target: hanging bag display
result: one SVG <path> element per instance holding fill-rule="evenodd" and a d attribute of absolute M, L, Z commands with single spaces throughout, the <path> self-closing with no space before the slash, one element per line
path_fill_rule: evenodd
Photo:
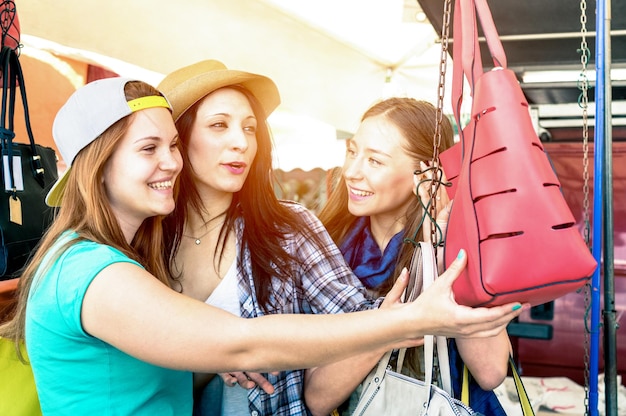
<path fill-rule="evenodd" d="M 0 4 L 0 27 L 2 31 L 1 33 L 0 46 L 2 47 L 7 46 L 15 50 L 17 50 L 20 44 L 20 36 L 21 32 L 19 20 L 16 8 L 15 2 L 11 0 L 2 0 Z M 0 71 L 0 85 L 2 82 L 2 74 Z"/>
<path fill-rule="evenodd" d="M 476 414 L 469 406 L 452 397 L 451 389 L 451 381 L 446 337 L 427 335 L 424 340 L 425 381 L 419 380 L 400 373 L 406 349 L 399 349 L 396 371 L 391 370 L 392 350 L 386 353 L 364 381 L 361 395 L 353 416 L 412 416 L 422 414 L 432 416 L 467 416 Z M 423 281 L 422 285 L 425 290 L 437 276 L 436 263 L 433 246 L 429 243 L 420 242 L 414 252 L 410 270 L 410 279 L 407 289 L 407 301 L 413 301 L 419 294 L 419 282 Z M 443 389 L 435 386 L 432 381 L 438 377 L 434 372 L 435 368 L 439 369 Z M 437 350 L 438 366 L 434 367 L 434 348 L 436 344 Z"/>
<path fill-rule="evenodd" d="M 16 273 L 22 268 L 52 220 L 54 211 L 45 204 L 45 195 L 57 178 L 56 155 L 54 149 L 36 144 L 31 129 L 24 80 L 20 63 L 16 51 L 8 46 L 3 46 L 0 55 L 0 69 L 2 73 L 2 104 L 0 126 L 0 145 L 2 153 L 1 163 L 2 189 L 0 201 L 0 279 L 16 278 Z M 19 143 L 15 142 L 14 123 L 14 116 L 16 96 L 20 92 L 28 135 L 28 143 Z"/>
<path fill-rule="evenodd" d="M 560 184 L 532 124 L 527 102 L 513 71 L 507 69 L 506 58 L 486 0 L 456 0 L 454 9 L 453 90 L 453 109 L 456 122 L 460 127 L 460 111 L 463 94 L 463 76 L 467 77 L 472 97 L 470 123 L 459 132 L 461 141 L 440 155 L 440 161 L 447 177 L 453 185 L 449 191 L 453 203 L 449 218 L 445 242 L 445 265 L 451 264 L 460 249 L 465 249 L 468 257 L 467 268 L 454 283 L 453 289 L 457 303 L 471 306 L 503 304 L 509 302 L 527 302 L 533 305 L 545 303 L 582 287 L 594 271 L 597 264 L 576 226 L 576 222 L 561 192 Z M 477 12 L 495 67 L 492 71 L 483 72 L 478 36 L 476 13 Z"/>

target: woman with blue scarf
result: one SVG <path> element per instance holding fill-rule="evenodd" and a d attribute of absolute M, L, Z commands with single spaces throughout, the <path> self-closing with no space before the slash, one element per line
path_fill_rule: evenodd
<path fill-rule="evenodd" d="M 373 297 L 383 296 L 389 291 L 402 268 L 408 267 L 415 246 L 410 241 L 420 237 L 425 241 L 431 241 L 430 221 L 423 211 L 429 200 L 428 186 L 419 183 L 427 183 L 434 176 L 427 165 L 432 157 L 435 132 L 436 108 L 430 103 L 409 98 L 391 98 L 376 104 L 365 113 L 355 136 L 347 141 L 345 162 L 335 187 L 319 216 L 354 272 Z M 472 377 L 470 385 L 470 404 L 475 411 L 491 416 L 506 415 L 493 391 L 506 377 L 511 346 L 505 330 L 496 336 L 482 339 L 456 339 L 450 341 L 450 361 L 455 395 L 460 396 L 460 382 L 463 366 L 467 365 Z M 344 402 L 378 361 L 371 356 L 363 358 L 361 367 L 338 364 L 310 370 L 305 385 L 305 396 L 312 414 L 325 414 L 343 402 L 339 409 L 348 414 L 358 399 L 358 390 L 353 393 L 349 401 Z M 449 201 L 444 187 L 440 186 L 436 196 L 438 239 L 444 235 L 449 205 Z M 418 347 L 412 351 L 409 365 L 402 371 L 412 376 L 423 379 L 423 349 Z M 440 152 L 453 145 L 453 129 L 448 119 L 444 117 L 441 127 Z"/>

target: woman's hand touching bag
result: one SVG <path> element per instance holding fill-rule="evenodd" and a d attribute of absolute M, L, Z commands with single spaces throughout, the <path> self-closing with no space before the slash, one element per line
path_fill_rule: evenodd
<path fill-rule="evenodd" d="M 394 306 L 400 308 L 405 307 L 414 309 L 412 325 L 422 328 L 420 334 L 416 334 L 415 344 L 424 334 L 440 335 L 457 338 L 486 337 L 492 337 L 504 331 L 508 323 L 522 312 L 524 304 L 516 303 L 510 303 L 495 307 L 470 307 L 456 304 L 452 290 L 452 284 L 466 265 L 467 260 L 465 253 L 462 249 L 456 259 L 444 273 L 412 303 Z"/>

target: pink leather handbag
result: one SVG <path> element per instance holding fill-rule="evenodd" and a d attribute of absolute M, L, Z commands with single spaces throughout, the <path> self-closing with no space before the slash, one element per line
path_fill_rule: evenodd
<path fill-rule="evenodd" d="M 452 287 L 458 303 L 472 306 L 483 305 L 496 305 L 517 301 L 535 305 L 547 302 L 583 286 L 596 268 L 597 264 L 576 226 L 574 217 L 561 193 L 560 184 L 533 127 L 527 103 L 514 72 L 507 68 L 506 58 L 486 0 L 456 0 L 454 10 L 454 34 L 453 108 L 458 126 L 463 88 L 463 74 L 467 77 L 472 92 L 471 121 L 460 133 L 460 142 L 440 155 L 440 160 L 447 177 L 453 184 L 451 195 L 453 202 L 446 234 L 444 255 L 446 266 L 452 262 L 461 248 L 467 250 L 468 266 Z M 478 15 L 495 67 L 492 71 L 483 72 L 480 50 L 478 44 L 476 11 Z"/>

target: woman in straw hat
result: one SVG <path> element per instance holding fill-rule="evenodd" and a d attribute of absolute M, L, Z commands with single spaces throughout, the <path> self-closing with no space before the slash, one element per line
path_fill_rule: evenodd
<path fill-rule="evenodd" d="M 465 332 L 487 336 L 518 314 L 505 308 L 468 310 L 464 319 L 423 320 L 428 311 L 447 312 L 435 303 L 426 300 L 373 311 L 328 316 L 274 315 L 252 320 L 243 319 L 173 291 L 162 252 L 162 219 L 174 209 L 174 185 L 182 168 L 179 141 L 167 100 L 154 88 L 142 82 L 117 77 L 93 82 L 76 90 L 54 118 L 53 135 L 60 152 L 69 167 L 47 196 L 49 205 L 60 205 L 58 214 L 20 278 L 19 300 L 13 319 L 0 328 L 0 335 L 14 340 L 19 351 L 24 339 L 44 415 L 190 415 L 192 411 L 192 372 L 221 372 L 246 369 L 257 371 L 300 368 L 347 358 L 351 354 L 414 344 L 426 332 L 456 333 L 466 318 L 475 324 Z M 462 255 L 444 282 L 433 289 L 433 298 L 449 296 L 451 283 L 466 263 Z M 367 324 L 371 331 L 365 334 L 359 329 Z M 403 286 L 399 284 L 395 293 L 396 299 Z"/>
<path fill-rule="evenodd" d="M 177 70 L 165 77 L 158 88 L 171 100 L 185 160 L 176 208 L 166 223 L 166 248 L 171 256 L 171 271 L 182 293 L 222 308 L 238 316 L 249 318 L 278 314 L 332 314 L 376 308 L 380 301 L 369 300 L 363 286 L 353 274 L 319 220 L 306 209 L 297 204 L 278 200 L 272 186 L 271 140 L 266 118 L 280 103 L 276 84 L 264 76 L 228 69 L 220 62 L 208 59 Z M 307 415 L 303 394 L 304 370 L 262 374 L 247 371 L 222 373 L 211 381 L 198 407 L 198 413 L 210 414 Z M 469 308 L 460 309 L 446 294 L 446 315 L 469 312 Z M 222 379 L 224 387 L 215 392 L 212 387 Z M 286 350 L 281 348 L 275 351 L 278 356 Z M 513 304 L 504 307 L 511 312 Z"/>

